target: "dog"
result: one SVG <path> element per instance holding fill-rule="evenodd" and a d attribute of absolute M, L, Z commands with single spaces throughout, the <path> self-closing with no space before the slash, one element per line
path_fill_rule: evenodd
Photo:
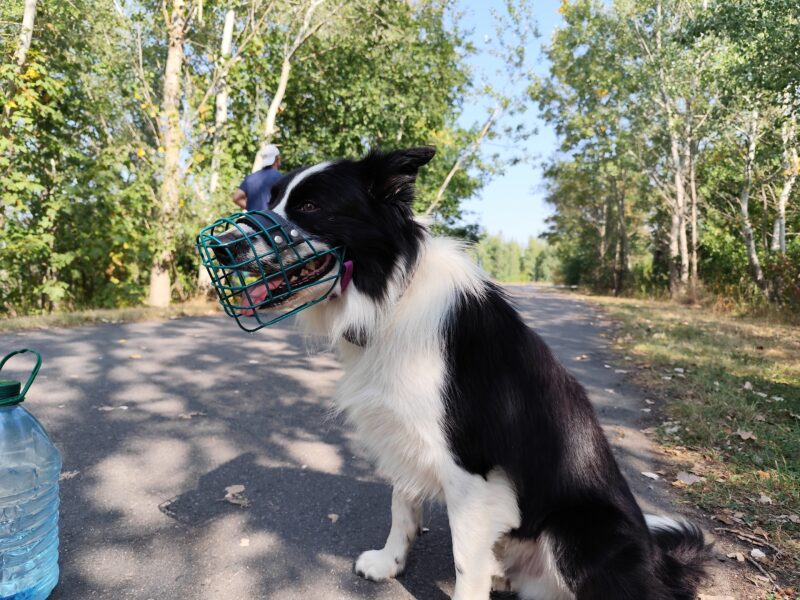
<path fill-rule="evenodd" d="M 363 448 L 392 486 L 391 527 L 384 548 L 366 551 L 355 560 L 354 571 L 366 579 L 381 581 L 400 575 L 421 525 L 423 500 L 436 499 L 445 502 L 451 529 L 456 576 L 454 600 L 487 600 L 495 583 L 527 600 L 693 600 L 708 552 L 701 529 L 687 521 L 643 515 L 619 469 L 582 385 L 558 362 L 541 338 L 526 326 L 502 290 L 469 259 L 461 242 L 434 236 L 412 213 L 417 172 L 434 157 L 434 148 L 420 147 L 387 152 L 373 151 L 361 160 L 334 160 L 290 172 L 273 189 L 268 209 L 282 220 L 301 229 L 321 248 L 343 247 L 353 268 L 350 285 L 340 281 L 328 299 L 302 312 L 298 318 L 309 333 L 327 336 L 337 347 L 345 370 L 336 390 L 336 406 L 357 433 Z M 321 263 L 304 273 L 322 277 L 340 265 Z M 301 256 L 287 252 L 280 261 L 287 265 Z M 263 269 L 275 269 L 275 260 L 264 262 Z"/>

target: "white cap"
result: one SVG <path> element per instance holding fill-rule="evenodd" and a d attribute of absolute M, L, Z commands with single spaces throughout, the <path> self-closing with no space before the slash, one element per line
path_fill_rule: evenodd
<path fill-rule="evenodd" d="M 261 149 L 259 153 L 261 157 L 262 163 L 262 169 L 273 165 L 276 159 L 280 154 L 279 148 L 273 144 L 265 144 Z"/>

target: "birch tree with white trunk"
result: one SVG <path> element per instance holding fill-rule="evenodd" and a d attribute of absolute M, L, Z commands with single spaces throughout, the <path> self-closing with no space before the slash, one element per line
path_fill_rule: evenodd
<path fill-rule="evenodd" d="M 284 44 L 279 79 L 269 105 L 259 148 L 267 143 L 271 143 L 278 132 L 276 122 L 279 111 L 286 94 L 293 64 L 299 51 L 308 40 L 318 33 L 325 27 L 333 23 L 338 12 L 345 6 L 346 2 L 338 3 L 326 12 L 320 10 L 329 0 L 305 0 L 299 2 L 290 16 L 290 32 Z M 258 171 L 261 167 L 261 157 L 257 150 L 252 165 L 252 172 Z"/>
<path fill-rule="evenodd" d="M 765 290 L 766 284 L 756 247 L 755 239 L 749 211 L 749 201 L 753 184 L 753 179 L 759 131 L 759 120 L 760 114 L 758 108 L 749 112 L 744 133 L 744 139 L 746 146 L 743 171 L 743 181 L 739 198 L 741 228 L 747 255 L 749 267 L 754 281 L 760 289 Z"/>
<path fill-rule="evenodd" d="M 25 64 L 28 52 L 31 46 L 37 6 L 37 0 L 25 0 L 23 16 L 18 43 L 14 58 L 16 65 L 20 68 Z"/>
<path fill-rule="evenodd" d="M 180 120 L 181 86 L 188 8 L 185 0 L 172 0 L 171 10 L 163 9 L 168 43 L 167 58 L 164 71 L 160 124 L 164 158 L 159 200 L 156 239 L 156 251 L 151 268 L 148 305 L 158 307 L 167 307 L 171 302 L 171 277 L 170 272 L 174 256 L 174 239 L 179 209 L 180 191 L 180 155 L 183 138 Z"/>

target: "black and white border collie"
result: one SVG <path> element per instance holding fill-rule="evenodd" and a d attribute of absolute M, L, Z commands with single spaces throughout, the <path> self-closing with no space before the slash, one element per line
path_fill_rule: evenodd
<path fill-rule="evenodd" d="M 354 267 L 351 284 L 299 316 L 311 332 L 327 336 L 338 348 L 344 368 L 335 401 L 379 470 L 393 485 L 391 529 L 384 548 L 364 552 L 355 561 L 355 573 L 374 581 L 398 576 L 421 525 L 423 499 L 436 498 L 446 503 L 451 530 L 456 573 L 455 600 L 487 600 L 494 582 L 501 581 L 525 599 L 558 600 L 692 600 L 702 575 L 707 551 L 701 530 L 687 522 L 643 515 L 620 471 L 582 386 L 565 370 L 538 335 L 527 327 L 500 289 L 465 255 L 461 243 L 432 235 L 411 213 L 417 170 L 431 160 L 435 149 L 424 147 L 384 153 L 375 151 L 359 161 L 337 160 L 290 172 L 273 190 L 269 208 L 308 233 L 319 245 L 343 246 Z"/>

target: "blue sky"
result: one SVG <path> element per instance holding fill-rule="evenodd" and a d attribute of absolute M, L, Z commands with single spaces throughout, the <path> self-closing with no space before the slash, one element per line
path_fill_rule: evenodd
<path fill-rule="evenodd" d="M 496 176 L 476 197 L 464 203 L 467 221 L 480 223 L 485 230 L 491 233 L 501 232 L 507 237 L 525 243 L 529 236 L 536 236 L 546 230 L 545 220 L 551 211 L 544 201 L 540 167 L 542 160 L 551 156 L 556 149 L 556 138 L 552 128 L 538 119 L 536 106 L 531 106 L 525 116 L 526 123 L 539 131 L 527 141 L 527 149 L 532 158 L 529 162 L 508 168 L 504 174 Z M 459 7 L 463 14 L 461 28 L 472 32 L 471 38 L 479 52 L 469 61 L 474 70 L 483 74 L 494 87 L 504 89 L 510 85 L 503 74 L 497 73 L 500 64 L 488 51 L 496 42 L 491 9 L 503 11 L 503 0 L 460 0 Z M 531 0 L 541 38 L 531 40 L 528 50 L 532 65 L 539 74 L 546 74 L 547 66 L 540 48 L 561 20 L 557 10 L 561 0 Z M 487 116 L 487 108 L 478 101 L 470 101 L 465 106 L 462 124 L 467 125 L 484 122 Z M 485 153 L 497 151 L 502 155 L 507 155 L 502 138 L 497 140 L 485 142 Z"/>

